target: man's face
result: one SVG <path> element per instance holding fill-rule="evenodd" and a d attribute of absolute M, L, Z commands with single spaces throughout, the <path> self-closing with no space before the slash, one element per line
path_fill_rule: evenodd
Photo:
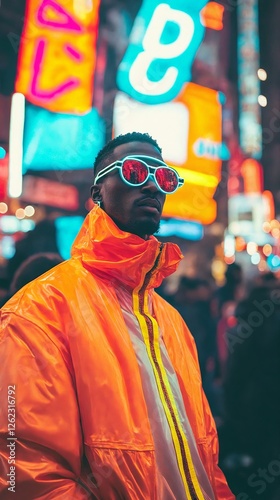
<path fill-rule="evenodd" d="M 102 204 L 102 208 L 114 221 L 120 229 L 137 235 L 145 239 L 158 230 L 162 211 L 165 199 L 165 194 L 160 191 L 152 179 L 148 178 L 147 182 L 143 185 L 134 187 L 126 184 L 121 178 L 117 168 L 99 180 L 92 188 L 92 194 L 94 199 L 101 198 Z M 140 155 L 150 156 L 154 158 L 162 160 L 162 157 L 158 150 L 150 143 L 136 142 L 132 142 L 115 147 L 113 155 L 108 163 L 110 164 L 117 160 L 121 160 L 127 156 Z M 149 160 L 150 165 L 154 163 Z M 102 168 L 106 167 L 105 163 Z"/>

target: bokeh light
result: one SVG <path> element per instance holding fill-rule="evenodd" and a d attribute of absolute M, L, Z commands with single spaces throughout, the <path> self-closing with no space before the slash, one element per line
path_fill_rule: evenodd
<path fill-rule="evenodd" d="M 275 228 L 280 228 L 280 223 L 277 219 L 273 219 L 272 221 L 271 219 L 270 225 L 272 229 Z"/>
<path fill-rule="evenodd" d="M 235 255 L 231 255 L 233 256 L 226 256 L 225 255 L 224 260 L 227 265 L 230 265 L 234 263 L 235 261 Z"/>
<path fill-rule="evenodd" d="M 236 250 L 237 252 L 241 252 L 245 250 L 246 248 L 246 240 L 245 242 L 244 238 L 240 237 L 236 237 Z"/>
<path fill-rule="evenodd" d="M 270 222 L 266 221 L 268 222 L 264 222 L 262 227 L 264 232 L 269 233 L 271 230 L 271 226 Z"/>
<path fill-rule="evenodd" d="M 2 202 L 0 202 L 0 214 L 4 214 L 8 211 L 8 207 L 6 203 Z"/>
<path fill-rule="evenodd" d="M 276 239 L 278 239 L 280 236 L 280 229 L 278 228 L 273 228 L 271 232 L 271 235 Z"/>
<path fill-rule="evenodd" d="M 256 253 L 258 249 L 258 245 L 254 242 L 249 242 L 247 245 L 247 253 L 252 256 L 252 255 Z"/>
<path fill-rule="evenodd" d="M 30 217 L 31 217 L 35 214 L 35 210 L 33 206 L 29 205 L 27 206 L 26 206 L 24 210 L 25 216 Z"/>
<path fill-rule="evenodd" d="M 272 246 L 269 244 L 265 244 L 263 248 L 263 254 L 268 257 L 272 252 Z"/>
<path fill-rule="evenodd" d="M 267 98 L 263 95 L 259 95 L 258 98 L 258 102 L 260 106 L 265 107 L 267 106 Z"/>
<path fill-rule="evenodd" d="M 251 257 L 251 263 L 254 265 L 258 265 L 260 262 L 261 258 L 259 253 L 258 252 L 254 253 Z"/>
<path fill-rule="evenodd" d="M 267 265 L 265 261 L 263 260 L 262 259 L 258 265 L 258 268 L 260 272 L 268 271 L 267 270 Z"/>
<path fill-rule="evenodd" d="M 23 219 L 25 216 L 25 212 L 23 208 L 18 208 L 15 213 L 15 216 L 19 219 Z"/>
<path fill-rule="evenodd" d="M 258 74 L 258 78 L 262 81 L 265 81 L 267 78 L 267 73 L 263 68 L 259 68 L 257 74 Z"/>

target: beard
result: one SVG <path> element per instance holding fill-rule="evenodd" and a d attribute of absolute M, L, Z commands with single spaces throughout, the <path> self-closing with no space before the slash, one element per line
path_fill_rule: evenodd
<path fill-rule="evenodd" d="M 148 239 L 147 236 L 148 237 L 154 234 L 158 233 L 160 226 L 160 220 L 156 221 L 155 221 L 151 219 L 148 219 L 144 221 L 142 220 L 133 221 L 130 223 L 126 224 L 122 224 L 116 220 L 114 220 L 117 225 L 121 230 L 140 236 L 141 238 Z"/>
<path fill-rule="evenodd" d="M 133 234 L 134 234 L 138 235 L 142 237 L 146 236 L 150 236 L 155 234 L 159 232 L 160 225 L 160 221 L 147 220 L 145 221 L 136 221 L 132 224 L 130 229 L 128 230 Z"/>

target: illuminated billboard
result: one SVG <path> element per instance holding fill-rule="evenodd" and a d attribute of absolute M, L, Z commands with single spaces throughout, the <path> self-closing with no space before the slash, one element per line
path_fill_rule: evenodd
<path fill-rule="evenodd" d="M 180 92 L 185 83 L 191 81 L 191 68 L 197 51 L 204 37 L 205 27 L 202 23 L 201 11 L 206 4 L 208 0 L 168 0 L 164 2 L 157 0 L 144 0 L 139 12 L 136 17 L 130 38 L 129 45 L 118 70 L 117 81 L 119 89 L 134 99 L 147 104 L 159 104 L 173 100 Z"/>
<path fill-rule="evenodd" d="M 150 105 L 137 102 L 121 92 L 116 96 L 113 118 L 114 136 L 132 131 L 147 132 L 155 138 L 163 150 L 163 156 L 166 162 L 174 166 L 185 180 L 184 186 L 171 196 L 167 196 L 163 215 L 169 217 L 176 217 L 199 221 L 207 225 L 216 219 L 216 203 L 213 197 L 220 179 L 222 160 L 225 151 L 222 142 L 222 108 L 219 92 L 189 82 L 184 88 L 182 92 L 174 101 L 164 104 Z"/>
<path fill-rule="evenodd" d="M 26 10 L 25 21 L 20 46 L 16 83 L 16 92 L 22 93 L 29 102 L 47 109 L 53 112 L 76 113 L 86 113 L 92 108 L 93 86 L 93 78 L 96 60 L 96 43 L 98 23 L 98 13 L 100 0 L 93 2 L 65 2 L 61 0 L 28 0 Z"/>
<path fill-rule="evenodd" d="M 257 159 L 261 158 L 262 154 L 262 137 L 261 114 L 260 107 L 258 103 L 258 97 L 260 93 L 260 82 L 257 73 L 259 66 L 259 53 L 258 0 L 249 0 L 251 1 L 238 2 L 237 7 L 238 29 L 238 70 L 239 92 L 239 100 L 240 114 L 239 118 L 240 140 L 242 151 L 247 155 Z"/>
<path fill-rule="evenodd" d="M 105 140 L 105 126 L 104 121 L 99 115 L 95 107 L 83 115 L 60 113 L 53 113 L 45 109 L 29 104 L 26 105 L 23 151 L 23 174 L 28 170 L 74 170 L 92 168 L 94 159 L 99 150 L 103 147 Z"/>

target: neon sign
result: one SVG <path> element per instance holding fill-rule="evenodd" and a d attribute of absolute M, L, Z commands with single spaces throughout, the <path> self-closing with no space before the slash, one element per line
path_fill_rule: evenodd
<path fill-rule="evenodd" d="M 203 39 L 205 28 L 201 21 L 201 11 L 206 4 L 208 0 L 167 0 L 164 4 L 158 0 L 145 0 L 136 18 L 131 35 L 129 46 L 119 67 L 117 78 L 117 82 L 120 89 L 136 100 L 149 104 L 159 104 L 170 101 L 177 97 L 185 83 L 190 81 L 192 64 L 197 51 Z"/>
<path fill-rule="evenodd" d="M 202 22 L 205 27 L 215 30 L 219 31 L 223 29 L 223 20 L 224 10 L 225 10 L 224 6 L 214 1 L 211 1 L 207 3 L 207 4 L 204 8 L 201 13 L 202 17 Z"/>
<path fill-rule="evenodd" d="M 96 56 L 95 52 L 98 18 L 98 11 L 100 0 L 96 0 L 89 9 L 80 5 L 79 10 L 75 9 L 75 2 L 66 3 L 61 0 L 29 0 L 27 6 L 26 19 L 20 47 L 19 60 L 15 91 L 24 94 L 28 101 L 35 105 L 43 107 L 53 112 L 76 113 L 83 113 L 88 111 L 92 108 L 93 78 Z"/>
<path fill-rule="evenodd" d="M 103 147 L 105 140 L 105 127 L 103 119 L 100 117 L 97 110 L 93 107 L 89 112 L 82 115 L 66 113 L 53 113 L 43 108 L 38 107 L 31 104 L 27 104 L 25 110 L 25 121 L 23 147 L 23 171 L 25 174 L 28 169 L 37 171 L 46 170 L 56 170 L 59 177 L 59 171 L 92 168 L 92 163 L 99 150 Z M 61 173 L 61 181 L 64 175 Z"/>
<path fill-rule="evenodd" d="M 257 159 L 261 158 L 262 152 L 262 137 L 261 114 L 260 108 L 258 102 L 258 97 L 260 93 L 260 83 L 257 75 L 257 71 L 259 67 L 259 45 L 258 22 L 258 4 L 257 0 L 248 0 L 243 2 L 239 2 L 237 6 L 238 28 L 238 68 L 240 115 L 239 119 L 240 139 L 242 151 L 247 155 Z"/>
<path fill-rule="evenodd" d="M 216 219 L 216 202 L 213 198 L 221 177 L 222 158 L 228 153 L 222 142 L 222 121 L 221 117 L 222 109 L 220 95 L 217 91 L 200 86 L 193 83 L 188 83 L 177 98 L 172 102 L 154 105 L 153 106 L 135 101 L 124 93 L 118 93 L 114 101 L 113 128 L 115 135 L 123 134 L 131 130 L 147 132 L 158 140 L 163 149 L 163 158 L 170 164 L 174 166 L 185 180 L 184 186 L 171 196 L 166 198 L 164 207 L 163 216 L 198 221 L 203 224 L 210 224 Z"/>

